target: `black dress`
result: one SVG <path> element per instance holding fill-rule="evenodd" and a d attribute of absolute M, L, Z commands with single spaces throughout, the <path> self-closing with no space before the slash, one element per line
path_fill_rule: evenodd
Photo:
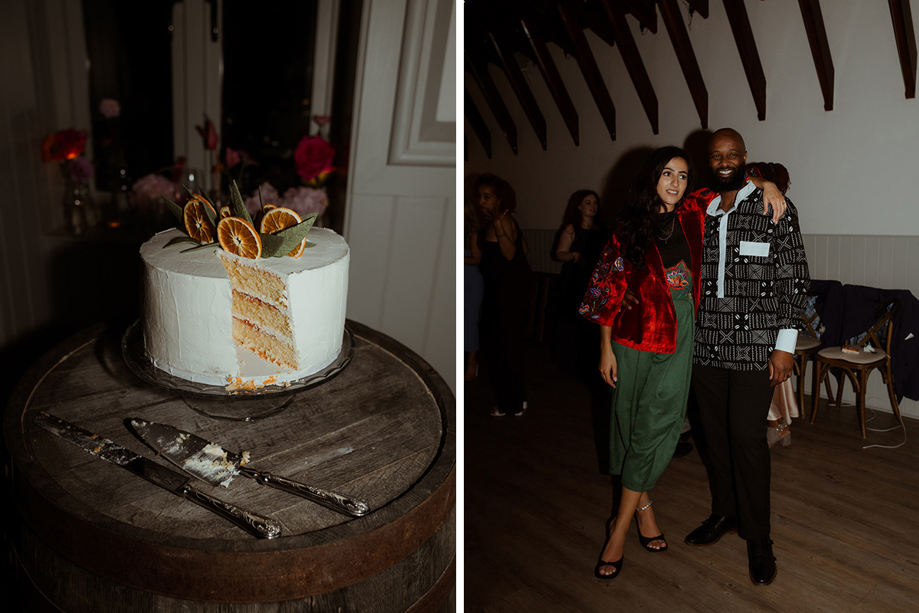
<path fill-rule="evenodd" d="M 589 376 L 594 374 L 599 359 L 599 327 L 581 316 L 579 310 L 589 283 L 592 272 L 610 236 L 604 226 L 594 229 L 574 228 L 575 237 L 568 252 L 579 252 L 583 260 L 581 264 L 569 261 L 563 264 L 560 276 L 555 311 L 556 320 L 554 345 L 555 349 L 554 354 L 559 368 L 563 373 L 578 376 Z"/>
<path fill-rule="evenodd" d="M 521 367 L 523 339 L 534 279 L 523 248 L 523 236 L 518 225 L 515 257 L 509 261 L 502 255 L 498 242 L 485 240 L 485 229 L 480 232 L 480 244 L 482 255 L 480 266 L 485 286 L 482 306 L 481 329 L 482 363 L 488 374 L 498 407 L 502 412 L 511 413 L 520 412 L 526 399 Z"/>

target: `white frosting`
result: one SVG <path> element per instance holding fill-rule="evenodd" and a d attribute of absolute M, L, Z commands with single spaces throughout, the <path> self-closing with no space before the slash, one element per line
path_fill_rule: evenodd
<path fill-rule="evenodd" d="M 176 229 L 160 232 L 139 249 L 145 266 L 143 325 L 145 349 L 158 368 L 178 377 L 205 384 L 226 385 L 230 376 L 259 386 L 272 377 L 279 383 L 290 382 L 320 371 L 336 359 L 341 349 L 345 317 L 350 253 L 347 243 L 331 229 L 313 228 L 307 238 L 317 246 L 306 248 L 300 258 L 266 258 L 250 261 L 286 280 L 295 347 L 298 351 L 299 369 L 292 371 L 262 359 L 250 351 L 238 349 L 233 339 L 230 279 L 218 255 L 219 247 L 181 253 L 191 245 L 184 243 L 163 248 L 171 239 L 185 235 Z"/>

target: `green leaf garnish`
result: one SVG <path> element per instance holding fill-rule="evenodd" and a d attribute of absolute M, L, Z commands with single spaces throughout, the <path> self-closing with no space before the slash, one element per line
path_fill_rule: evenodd
<path fill-rule="evenodd" d="M 232 214 L 243 219 L 254 226 L 251 216 L 246 208 L 245 203 L 240 193 L 237 185 L 235 181 L 232 181 L 230 188 L 230 203 Z"/>
<path fill-rule="evenodd" d="M 285 229 L 271 235 L 259 234 L 262 239 L 262 257 L 281 257 L 286 255 L 295 249 L 306 236 L 313 225 L 317 217 L 317 213 L 311 213 L 298 224 Z M 314 246 L 314 244 L 307 242 L 306 247 Z M 268 241 L 264 240 L 267 236 Z"/>
<path fill-rule="evenodd" d="M 216 242 L 210 242 L 212 243 L 199 244 L 194 247 L 187 249 L 182 250 L 181 253 L 184 253 L 201 249 L 217 247 L 220 248 L 220 245 Z M 196 242 L 198 241 L 193 241 Z"/>
<path fill-rule="evenodd" d="M 267 234 L 259 232 L 259 234 L 262 244 L 261 258 L 279 257 L 289 253 L 290 249 L 279 254 L 278 252 L 283 242 L 283 239 L 277 235 Z"/>
<path fill-rule="evenodd" d="M 172 212 L 177 219 L 180 225 L 182 230 L 184 231 L 184 212 L 183 208 L 167 198 L 163 197 L 163 198 L 167 204 L 167 208 Z"/>
<path fill-rule="evenodd" d="M 165 248 L 173 245 L 180 244 L 189 244 L 200 245 L 199 241 L 194 239 L 189 236 L 180 236 L 172 239 L 166 244 L 162 247 Z"/>

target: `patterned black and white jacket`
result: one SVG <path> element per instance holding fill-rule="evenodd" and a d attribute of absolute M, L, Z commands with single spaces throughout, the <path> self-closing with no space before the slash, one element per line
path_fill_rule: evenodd
<path fill-rule="evenodd" d="M 805 310 L 810 283 L 808 268 L 796 210 L 791 202 L 778 224 L 763 212 L 763 193 L 748 182 L 737 194 L 734 207 L 726 213 L 720 210 L 721 198 L 717 196 L 707 207 L 702 257 L 700 299 L 694 348 L 694 364 L 748 371 L 767 369 L 769 356 L 775 348 L 794 353 L 797 330 L 803 327 L 802 315 Z"/>

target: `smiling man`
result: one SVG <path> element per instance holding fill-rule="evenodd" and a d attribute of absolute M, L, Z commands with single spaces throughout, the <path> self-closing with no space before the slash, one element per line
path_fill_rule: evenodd
<path fill-rule="evenodd" d="M 807 301 L 809 274 L 796 211 L 792 203 L 778 222 L 763 214 L 763 193 L 745 178 L 746 150 L 742 136 L 732 128 L 715 131 L 709 142 L 708 159 L 712 177 L 712 190 L 718 194 L 707 207 L 702 257 L 700 300 L 693 357 L 693 384 L 712 461 L 711 487 L 712 515 L 684 539 L 690 545 L 712 545 L 726 533 L 737 531 L 747 542 L 750 579 L 759 586 L 771 583 L 777 571 L 770 538 L 770 457 L 765 425 L 775 386 L 791 376 L 797 333 Z"/>

